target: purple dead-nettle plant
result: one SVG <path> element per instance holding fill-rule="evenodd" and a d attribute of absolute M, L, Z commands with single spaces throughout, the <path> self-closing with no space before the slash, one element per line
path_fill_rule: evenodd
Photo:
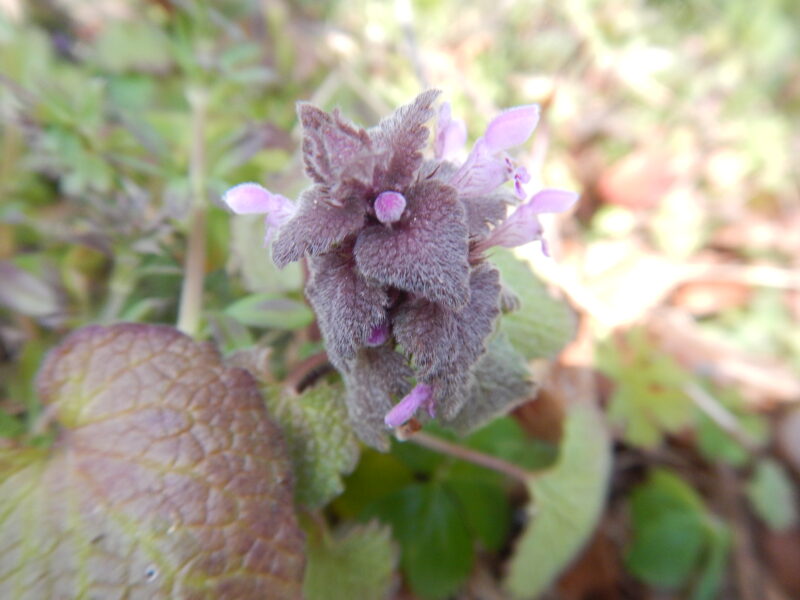
<path fill-rule="evenodd" d="M 264 213 L 274 261 L 279 267 L 306 257 L 311 275 L 305 292 L 315 311 L 331 361 L 345 378 L 349 418 L 363 440 L 377 447 L 385 447 L 385 432 L 417 416 L 435 416 L 447 423 L 461 412 L 474 378 L 472 372 L 500 315 L 501 286 L 497 269 L 485 258 L 491 246 L 513 247 L 543 238 L 537 214 L 567 210 L 577 199 L 576 193 L 544 189 L 522 202 L 530 175 L 513 161 L 506 151 L 527 141 L 538 123 L 539 110 L 536 104 L 509 109 L 494 118 L 461 165 L 452 161 L 467 139 L 464 123 L 452 118 L 448 103 L 439 107 L 432 159 L 422 153 L 429 139 L 426 124 L 433 116 L 438 91 L 426 91 L 369 130 L 361 128 L 344 119 L 336 109 L 331 114 L 303 102 L 297 109 L 303 129 L 303 156 L 307 174 L 314 182 L 295 203 L 252 182 L 230 188 L 223 200 L 236 213 Z"/>

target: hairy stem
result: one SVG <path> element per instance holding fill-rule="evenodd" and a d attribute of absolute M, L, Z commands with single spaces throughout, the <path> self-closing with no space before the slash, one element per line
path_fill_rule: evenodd
<path fill-rule="evenodd" d="M 408 440 L 426 448 L 461 459 L 498 472 L 517 480 L 526 485 L 536 474 L 502 459 L 468 448 L 464 447 L 420 431 L 410 436 Z"/>
<path fill-rule="evenodd" d="M 184 265 L 184 278 L 181 291 L 177 328 L 190 336 L 195 336 L 199 330 L 202 308 L 203 285 L 205 272 L 206 244 L 206 216 L 207 208 L 205 166 L 205 129 L 207 98 L 206 91 L 198 89 L 189 89 L 187 94 L 192 116 L 192 129 L 191 154 L 189 170 L 192 199 L 190 214 L 188 245 Z"/>

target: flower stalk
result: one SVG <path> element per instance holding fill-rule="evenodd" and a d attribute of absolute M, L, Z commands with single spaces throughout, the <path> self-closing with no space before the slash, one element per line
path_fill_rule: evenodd
<path fill-rule="evenodd" d="M 187 90 L 187 98 L 191 111 L 192 134 L 189 173 L 192 198 L 189 219 L 188 245 L 184 263 L 184 277 L 182 285 L 178 315 L 177 328 L 188 335 L 196 336 L 199 330 L 202 310 L 202 301 L 206 254 L 206 220 L 207 216 L 206 185 L 205 129 L 208 98 L 206 91 L 197 87 Z"/>

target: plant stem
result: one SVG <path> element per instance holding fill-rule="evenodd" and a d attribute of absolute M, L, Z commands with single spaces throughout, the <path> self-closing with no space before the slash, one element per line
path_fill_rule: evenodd
<path fill-rule="evenodd" d="M 190 213 L 188 245 L 184 265 L 184 278 L 181 291 L 177 328 L 190 336 L 196 336 L 200 326 L 206 253 L 206 217 L 207 207 L 205 165 L 205 128 L 207 101 L 206 91 L 200 89 L 188 89 L 187 98 L 191 109 L 192 128 L 191 153 L 189 171 L 192 199 Z"/>
<path fill-rule="evenodd" d="M 526 486 L 536 474 L 502 459 L 468 448 L 461 446 L 424 432 L 417 432 L 407 439 L 426 448 L 461 459 L 498 472 L 519 481 Z"/>

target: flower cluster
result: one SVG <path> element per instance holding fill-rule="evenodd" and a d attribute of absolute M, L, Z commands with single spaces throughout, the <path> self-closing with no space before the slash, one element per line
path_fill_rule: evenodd
<path fill-rule="evenodd" d="M 473 383 L 473 367 L 485 350 L 485 342 L 493 331 L 501 309 L 501 286 L 498 272 L 484 256 L 491 246 L 510 247 L 541 239 L 542 231 L 537 214 L 567 210 L 578 195 L 558 190 L 541 190 L 526 201 L 524 186 L 531 179 L 525 168 L 516 165 L 506 151 L 527 141 L 537 124 L 540 113 L 535 105 L 512 108 L 495 117 L 461 165 L 451 161 L 466 141 L 465 124 L 452 118 L 448 103 L 439 107 L 432 159 L 422 155 L 428 140 L 427 122 L 432 118 L 438 91 L 426 91 L 371 129 L 362 129 L 345 120 L 336 110 L 329 114 L 309 104 L 299 104 L 298 113 L 303 129 L 303 156 L 307 173 L 314 183 L 294 203 L 251 182 L 237 185 L 226 193 L 224 200 L 235 213 L 266 213 L 267 241 L 272 243 L 273 260 L 279 267 L 306 257 L 311 275 L 305 292 L 315 311 L 330 359 L 345 378 L 349 416 L 357 432 L 368 444 L 383 446 L 387 428 L 397 427 L 419 413 L 451 421 L 462 409 Z M 513 180 L 513 189 L 502 185 Z"/>

